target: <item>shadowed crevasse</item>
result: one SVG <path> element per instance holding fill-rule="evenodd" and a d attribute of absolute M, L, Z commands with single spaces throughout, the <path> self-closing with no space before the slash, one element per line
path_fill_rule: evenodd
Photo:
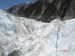
<path fill-rule="evenodd" d="M 20 56 L 21 52 L 18 50 L 15 50 L 12 52 L 7 56 Z"/>

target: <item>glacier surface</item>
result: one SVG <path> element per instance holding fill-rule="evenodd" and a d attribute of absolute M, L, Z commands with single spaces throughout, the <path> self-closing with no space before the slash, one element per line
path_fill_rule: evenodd
<path fill-rule="evenodd" d="M 34 19 L 29 19 L 22 17 L 12 16 L 14 15 L 9 14 L 2 10 L 0 10 L 0 56 L 75 56 L 75 18 L 74 18 L 70 20 L 62 21 L 58 19 L 56 19 L 50 22 L 51 23 L 45 23 L 40 21 L 32 20 Z"/>

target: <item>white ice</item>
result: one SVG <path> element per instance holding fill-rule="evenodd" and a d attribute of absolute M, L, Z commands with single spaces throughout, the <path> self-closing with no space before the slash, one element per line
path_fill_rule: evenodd
<path fill-rule="evenodd" d="M 74 18 L 70 20 L 62 21 L 58 19 L 56 19 L 50 22 L 51 23 L 46 23 L 39 21 L 38 21 L 31 19 L 26 19 L 28 18 L 14 16 L 2 10 L 0 10 L 0 56 L 75 56 L 75 18 Z"/>

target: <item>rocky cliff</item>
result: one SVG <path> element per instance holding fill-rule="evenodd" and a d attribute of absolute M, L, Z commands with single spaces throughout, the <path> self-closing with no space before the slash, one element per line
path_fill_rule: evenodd
<path fill-rule="evenodd" d="M 14 6 L 8 9 L 7 11 L 10 13 L 24 17 L 29 18 L 33 18 L 34 20 L 34 18 L 39 21 L 49 22 L 54 19 L 56 18 L 60 18 L 62 20 L 66 20 L 72 18 L 74 18 L 75 16 L 75 0 L 38 0 L 34 3 L 28 3 L 30 4 L 26 3 L 20 5 Z"/>

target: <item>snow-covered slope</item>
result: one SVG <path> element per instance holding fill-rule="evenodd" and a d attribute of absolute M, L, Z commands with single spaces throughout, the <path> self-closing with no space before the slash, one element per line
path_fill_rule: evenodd
<path fill-rule="evenodd" d="M 14 16 L 9 14 L 2 10 L 0 10 L 0 56 L 75 56 L 75 19 L 67 20 L 63 22 L 58 19 L 56 19 L 49 23 L 45 23 L 40 21 L 32 20 L 34 19 L 29 19 L 21 17 Z"/>

